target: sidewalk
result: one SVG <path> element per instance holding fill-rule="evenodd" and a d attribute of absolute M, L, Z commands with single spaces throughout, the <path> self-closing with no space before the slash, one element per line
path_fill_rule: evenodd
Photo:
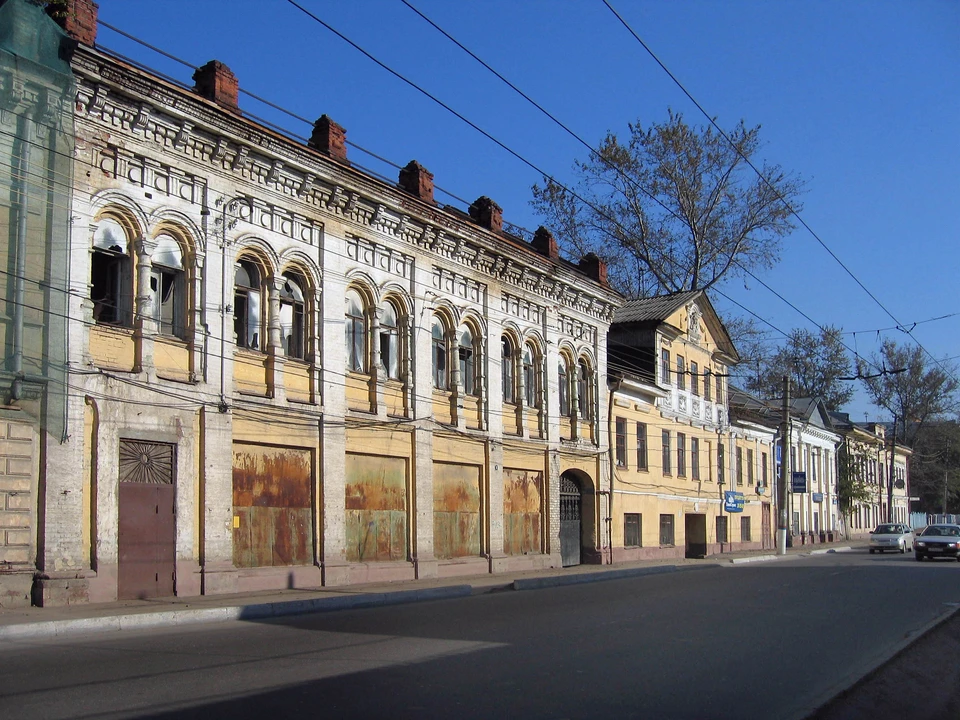
<path fill-rule="evenodd" d="M 338 587 L 326 587 L 218 595 L 159 598 L 46 608 L 0 609 L 0 639 L 61 636 L 79 633 L 112 631 L 240 620 L 248 620 L 462 597 L 490 592 L 512 590 L 518 591 L 663 573 L 685 571 L 749 562 L 775 561 L 814 554 L 849 550 L 853 547 L 866 547 L 862 543 L 839 542 L 830 544 L 788 548 L 787 556 L 779 557 L 771 550 L 733 552 L 696 559 L 649 560 L 611 565 L 585 565 L 544 570 Z"/>

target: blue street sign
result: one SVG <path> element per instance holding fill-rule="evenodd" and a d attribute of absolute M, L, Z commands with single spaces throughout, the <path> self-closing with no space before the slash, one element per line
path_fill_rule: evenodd
<path fill-rule="evenodd" d="M 797 472 L 792 472 L 792 478 L 791 491 L 794 493 L 807 493 L 807 481 L 806 472 L 802 471 Z"/>
<path fill-rule="evenodd" d="M 816 503 L 822 503 L 824 498 L 823 493 L 814 492 L 812 498 L 813 496 L 813 502 Z"/>
<path fill-rule="evenodd" d="M 730 513 L 743 512 L 745 504 L 745 497 L 743 493 L 735 491 L 724 491 L 724 510 Z"/>

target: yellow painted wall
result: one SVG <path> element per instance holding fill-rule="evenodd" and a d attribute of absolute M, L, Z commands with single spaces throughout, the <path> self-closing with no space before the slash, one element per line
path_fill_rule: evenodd
<path fill-rule="evenodd" d="M 237 351 L 234 355 L 234 382 L 237 392 L 265 396 L 268 390 L 266 376 L 267 356 L 243 351 Z"/>
<path fill-rule="evenodd" d="M 189 347 L 185 342 L 169 338 L 163 338 L 157 337 L 154 342 L 154 363 L 159 377 L 171 380 L 187 382 L 191 380 L 191 355 Z"/>
<path fill-rule="evenodd" d="M 129 372 L 134 370 L 135 356 L 135 342 L 133 336 L 133 330 L 128 328 L 119 328 L 103 325 L 95 325 L 90 327 L 89 338 L 89 349 L 95 365 L 100 368 L 117 370 Z"/>
<path fill-rule="evenodd" d="M 301 402 L 312 402 L 314 399 L 313 395 L 312 368 L 310 364 L 297 362 L 288 360 L 284 365 L 283 383 L 286 396 L 290 400 Z"/>

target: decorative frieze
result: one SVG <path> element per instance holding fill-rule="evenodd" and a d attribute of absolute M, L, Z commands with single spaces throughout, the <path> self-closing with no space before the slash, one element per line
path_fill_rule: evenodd
<path fill-rule="evenodd" d="M 409 256 L 366 239 L 348 235 L 346 239 L 347 256 L 353 261 L 404 278 L 408 278 L 412 275 L 413 258 Z"/>
<path fill-rule="evenodd" d="M 501 310 L 506 314 L 518 319 L 538 325 L 541 325 L 545 316 L 545 309 L 541 306 L 530 301 L 508 293 L 504 293 L 501 300 Z"/>
<path fill-rule="evenodd" d="M 580 320 L 563 314 L 562 313 L 559 317 L 560 332 L 566 335 L 585 342 L 591 345 L 595 345 L 597 338 L 597 331 L 596 327 Z"/>
<path fill-rule="evenodd" d="M 362 192 L 343 183 L 364 183 L 350 172 L 318 162 L 311 151 L 231 117 L 222 116 L 203 105 L 144 78 L 121 72 L 85 54 L 76 64 L 107 82 L 102 83 L 80 78 L 77 94 L 78 107 L 103 123 L 161 144 L 166 152 L 178 151 L 199 162 L 214 164 L 217 172 L 232 173 L 247 183 L 253 183 L 401 241 L 432 252 L 445 259 L 547 299 L 550 305 L 561 305 L 573 311 L 608 323 L 613 317 L 615 305 L 600 295 L 557 278 L 552 269 L 535 267 L 509 251 L 484 246 L 478 231 L 453 210 L 433 208 L 399 195 L 388 203 L 372 199 L 383 191 L 372 187 Z M 277 221 L 279 210 L 264 210 L 252 223 L 316 245 L 320 225 L 310 226 L 291 218 Z M 146 164 L 141 159 L 122 171 L 117 152 L 105 153 L 105 171 L 147 187 L 147 172 L 135 169 Z M 175 181 L 169 190 L 154 188 L 195 202 L 196 194 L 183 189 L 183 182 Z M 597 332 L 582 322 L 576 329 L 594 344 Z M 106 91 L 106 83 L 141 97 L 137 100 Z M 164 177 L 171 177 L 170 169 L 160 164 Z M 479 294 L 479 284 L 468 292 Z M 191 175 L 184 173 L 188 187 Z"/>
<path fill-rule="evenodd" d="M 486 293 L 486 285 L 457 273 L 436 266 L 433 270 L 433 287 L 438 291 L 475 303 L 483 303 Z"/>
<path fill-rule="evenodd" d="M 109 146 L 100 150 L 94 163 L 109 177 L 120 179 L 152 192 L 156 191 L 170 197 L 176 197 L 191 203 L 201 203 L 206 180 L 141 155 L 134 154 L 113 146 Z"/>

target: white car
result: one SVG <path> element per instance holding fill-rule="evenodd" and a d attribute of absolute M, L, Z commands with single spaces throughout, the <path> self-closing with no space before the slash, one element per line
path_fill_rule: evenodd
<path fill-rule="evenodd" d="M 914 534 L 908 525 L 900 523 L 888 523 L 879 525 L 876 529 L 870 532 L 869 549 L 870 553 L 889 551 L 898 551 L 902 554 L 913 549 L 914 545 Z"/>

